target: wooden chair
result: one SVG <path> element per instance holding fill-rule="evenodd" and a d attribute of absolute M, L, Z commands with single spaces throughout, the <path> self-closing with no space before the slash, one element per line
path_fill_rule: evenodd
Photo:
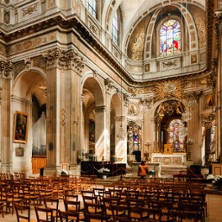
<path fill-rule="evenodd" d="M 66 192 L 63 198 L 63 199 L 73 201 L 78 201 L 78 195 L 76 194 L 68 194 Z"/>
<path fill-rule="evenodd" d="M 111 211 L 112 211 L 111 217 L 113 221 L 131 221 L 130 216 L 131 208 L 127 206 L 116 205 L 112 205 L 111 207 Z"/>
<path fill-rule="evenodd" d="M 79 222 L 79 216 L 78 212 L 67 212 L 59 211 L 60 222 Z"/>
<path fill-rule="evenodd" d="M 25 206 L 27 205 L 15 203 L 14 205 L 16 213 L 17 221 L 18 222 L 25 222 L 25 221 L 30 222 L 34 222 L 37 220 L 32 220 L 30 217 L 30 206 Z"/>
<path fill-rule="evenodd" d="M 66 212 L 79 212 L 80 210 L 80 201 L 75 201 L 63 200 L 64 202 L 64 204 Z"/>
<path fill-rule="evenodd" d="M 4 202 L 0 202 L 0 214 L 1 212 L 3 219 L 4 217 Z"/>
<path fill-rule="evenodd" d="M 55 220 L 56 222 L 58 217 L 58 212 L 59 200 L 57 199 L 48 198 L 44 199 L 44 202 L 45 208 L 50 209 L 53 211 L 53 217 Z"/>
<path fill-rule="evenodd" d="M 37 222 L 54 222 L 53 211 L 52 209 L 44 208 L 36 207 L 35 205 L 35 210 L 36 214 Z"/>

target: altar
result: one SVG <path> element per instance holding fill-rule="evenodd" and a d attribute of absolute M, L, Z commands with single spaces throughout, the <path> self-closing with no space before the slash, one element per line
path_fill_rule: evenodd
<path fill-rule="evenodd" d="M 173 176 L 174 174 L 178 174 L 180 171 L 185 170 L 188 168 L 185 166 L 186 158 L 186 153 L 173 153 L 169 154 L 161 153 L 153 153 L 151 156 L 151 161 L 154 163 L 158 163 L 159 165 L 159 176 Z"/>

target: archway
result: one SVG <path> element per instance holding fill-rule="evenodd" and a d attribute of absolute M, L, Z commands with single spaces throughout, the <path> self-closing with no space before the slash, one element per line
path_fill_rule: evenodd
<path fill-rule="evenodd" d="M 104 99 L 102 89 L 99 82 L 93 77 L 88 77 L 85 81 L 83 85 L 83 90 L 82 94 L 83 94 L 82 107 L 84 122 L 84 140 L 83 138 L 84 147 L 81 154 L 82 158 L 88 158 L 95 160 L 100 160 L 106 158 L 106 151 L 105 146 L 106 142 L 105 131 L 105 112 Z"/>
<path fill-rule="evenodd" d="M 16 171 L 20 171 L 24 170 L 28 174 L 32 174 L 39 173 L 39 168 L 34 169 L 31 163 L 31 158 L 41 156 L 45 158 L 41 159 L 46 164 L 46 107 L 47 93 L 46 80 L 44 75 L 38 71 L 34 70 L 29 70 L 31 71 L 21 73 L 15 80 L 13 88 L 13 98 L 12 107 L 14 115 L 17 115 L 17 113 L 21 113 L 27 116 L 27 124 L 26 128 L 27 132 L 27 137 L 25 141 L 20 141 L 13 139 L 13 147 L 15 150 L 15 154 L 16 155 L 12 154 L 13 169 L 16 169 Z M 23 156 L 22 160 L 18 154 L 18 150 L 20 150 Z M 16 122 L 14 117 L 14 133 L 16 129 Z"/>
<path fill-rule="evenodd" d="M 157 137 L 156 140 L 158 144 L 158 152 L 164 152 L 164 145 L 166 144 L 170 144 L 172 148 L 172 152 L 185 152 L 186 150 L 187 123 L 182 120 L 182 114 L 183 114 L 185 110 L 184 106 L 181 102 L 174 100 L 170 100 L 162 103 L 158 106 L 155 113 L 156 129 L 156 133 Z"/>

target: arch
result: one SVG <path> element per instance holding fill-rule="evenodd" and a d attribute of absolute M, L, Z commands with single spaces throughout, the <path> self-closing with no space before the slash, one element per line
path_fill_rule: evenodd
<path fill-rule="evenodd" d="M 83 78 L 82 85 L 82 90 L 81 90 L 83 93 L 83 88 L 85 88 L 89 90 L 89 91 L 93 93 L 95 100 L 96 107 L 97 106 L 103 106 L 104 104 L 104 96 L 103 89 L 104 89 L 100 82 L 95 78 L 94 79 L 93 74 L 88 74 Z"/>
<path fill-rule="evenodd" d="M 169 134 L 170 126 L 170 122 L 175 119 L 179 120 L 179 118 L 183 126 L 183 132 L 185 132 L 185 128 L 187 124 L 183 121 L 182 120 L 182 115 L 185 111 L 185 108 L 183 103 L 177 100 L 172 98 L 173 99 L 168 99 L 165 101 L 161 103 L 156 107 L 154 116 L 155 122 L 155 141 L 157 145 L 158 143 L 158 151 L 159 151 L 163 152 L 164 148 L 164 144 L 172 142 L 172 140 L 170 140 L 170 132 Z M 182 144 L 181 142 L 178 138 L 174 138 L 173 141 L 172 146 L 174 151 L 176 152 L 181 151 L 185 152 L 185 139 L 186 135 L 185 135 L 183 141 L 182 139 Z M 177 127 L 173 127 L 178 129 L 178 125 Z"/>
<path fill-rule="evenodd" d="M 187 19 L 185 18 L 188 16 L 190 21 L 192 22 L 193 23 L 186 26 L 189 28 L 195 27 L 194 24 L 194 22 L 189 12 L 182 4 L 181 6 L 181 0 L 175 1 L 172 2 L 171 0 L 166 4 L 161 1 L 163 0 L 158 0 L 156 1 L 147 1 L 136 11 L 137 16 L 132 16 L 132 18 L 127 25 L 127 27 L 125 28 L 123 33 L 127 33 L 126 34 L 122 36 L 123 51 L 127 52 L 127 45 L 129 41 L 130 37 L 130 36 L 132 33 L 137 24 L 146 16 L 150 13 L 158 13 L 159 10 L 161 10 L 161 8 L 166 6 L 168 5 L 172 5 L 178 8 L 182 12 L 186 22 Z M 186 3 L 195 5 L 200 8 L 203 9 L 204 9 L 205 5 L 203 6 L 201 1 L 199 0 L 197 1 L 183 1 L 183 4 L 187 4 Z M 153 19 L 153 22 L 155 18 L 154 17 L 150 20 L 152 21 Z M 191 17 L 191 20 L 190 19 L 190 15 Z M 193 29 L 192 32 L 194 31 Z"/>
<path fill-rule="evenodd" d="M 35 94 L 35 96 L 39 99 L 41 104 L 42 104 L 46 103 L 46 99 L 44 102 L 43 100 L 45 99 L 43 95 L 45 94 L 45 90 L 47 89 L 46 81 L 46 77 L 45 74 L 38 69 L 32 69 L 28 71 L 26 70 L 25 70 L 18 74 L 18 75 L 13 83 L 12 92 L 12 94 L 18 96 L 18 97 L 27 99 L 31 101 L 31 97 Z"/>
<path fill-rule="evenodd" d="M 186 24 L 186 27 L 182 28 L 183 23 L 182 22 L 182 17 L 180 23 L 181 27 L 181 31 L 186 29 L 185 28 L 189 29 L 188 30 L 189 39 L 189 45 L 187 49 L 186 50 L 190 51 L 192 48 L 192 50 L 196 50 L 198 46 L 197 41 L 197 33 L 195 29 L 193 28 L 195 27 L 193 19 L 186 7 L 178 3 L 178 4 L 173 3 L 171 6 L 173 6 L 179 10 Z M 164 5 L 164 7 L 162 7 L 162 5 L 158 7 L 152 17 L 151 21 L 148 26 L 146 35 L 145 36 L 145 42 L 144 55 L 144 59 L 153 57 L 152 56 L 152 43 L 155 35 L 154 34 L 154 30 L 157 24 L 156 25 L 156 21 L 158 17 L 163 9 L 165 7 L 169 5 Z M 166 17 L 163 21 L 168 20 Z M 157 39 L 159 40 L 159 35 Z M 160 20 L 161 24 L 163 23 Z M 183 41 L 183 37 L 182 35 L 182 39 Z M 156 29 L 159 30 L 159 29 L 160 28 Z"/>
<path fill-rule="evenodd" d="M 111 98 L 111 105 L 113 105 L 115 112 L 116 116 L 121 116 L 122 114 L 122 107 L 121 109 L 122 105 L 120 95 L 116 93 L 114 93 Z"/>
<path fill-rule="evenodd" d="M 25 150 L 24 157 L 19 165 L 16 163 L 20 162 L 16 156 L 12 155 L 13 169 L 15 166 L 17 171 L 20 167 L 26 170 L 28 174 L 36 173 L 34 168 L 32 172 L 32 162 L 30 162 L 30 158 L 34 155 L 38 155 L 37 151 L 41 151 L 41 155 L 45 155 L 46 139 L 46 128 L 45 115 L 41 115 L 46 110 L 47 97 L 46 93 L 47 87 L 46 78 L 45 74 L 42 70 L 37 68 L 34 68 L 29 70 L 24 70 L 18 74 L 13 83 L 12 88 L 12 94 L 13 98 L 12 103 L 12 108 L 13 112 L 18 111 L 22 112 L 27 113 L 29 120 L 28 129 L 28 136 L 26 144 L 24 144 Z M 14 149 L 17 145 L 14 143 L 12 143 Z"/>

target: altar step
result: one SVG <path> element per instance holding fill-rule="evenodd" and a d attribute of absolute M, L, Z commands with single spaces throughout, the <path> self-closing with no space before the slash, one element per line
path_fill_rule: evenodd
<path fill-rule="evenodd" d="M 159 176 L 162 177 L 170 177 L 176 174 L 179 174 L 181 170 L 182 171 L 185 171 L 187 168 L 187 166 L 179 165 L 171 165 L 173 166 L 165 165 L 161 165 L 159 166 L 160 168 L 160 172 Z"/>

